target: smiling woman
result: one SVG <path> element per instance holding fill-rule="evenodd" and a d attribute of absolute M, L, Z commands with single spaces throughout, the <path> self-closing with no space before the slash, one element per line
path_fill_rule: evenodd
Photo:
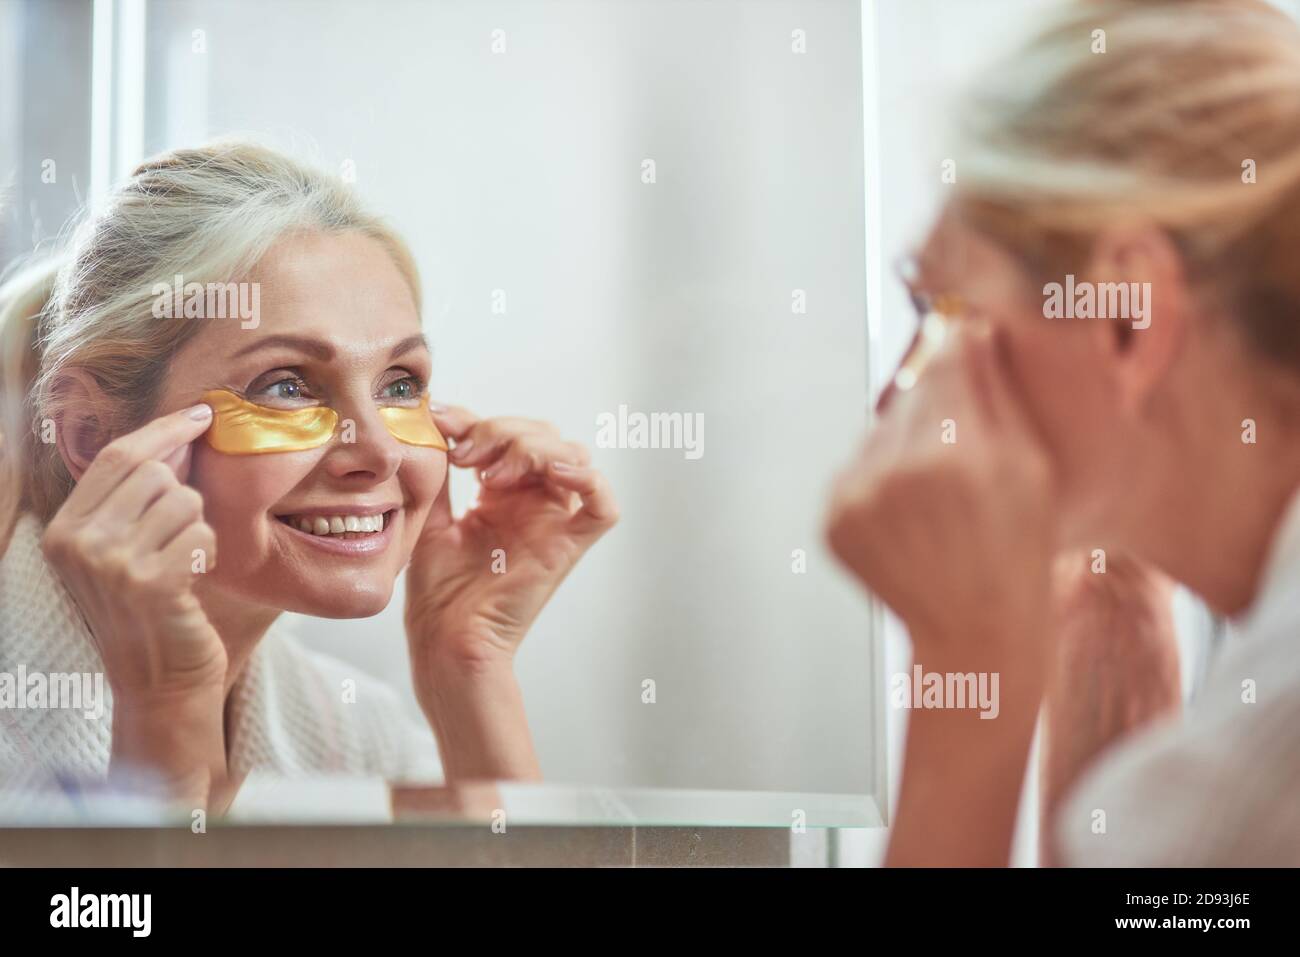
<path fill-rule="evenodd" d="M 80 228 L 65 259 L 13 281 L 0 297 L 0 392 L 6 441 L 0 451 L 0 659 L 106 673 L 112 694 L 104 722 L 67 713 L 11 722 L 0 733 L 0 770 L 7 779 L 39 779 L 50 770 L 136 782 L 143 772 L 188 806 L 227 807 L 248 771 L 356 772 L 411 779 L 444 777 L 527 778 L 539 775 L 513 667 L 513 655 L 536 615 L 575 562 L 617 519 L 612 495 L 581 449 L 544 423 L 521 419 L 480 420 L 467 410 L 430 404 L 430 351 L 421 331 L 419 279 L 402 239 L 362 209 L 344 183 L 261 147 L 235 143 L 169 153 L 139 167 L 100 216 Z M 330 618 L 368 617 L 388 606 L 402 570 L 407 571 L 407 630 L 413 683 L 430 728 L 407 720 L 390 689 L 300 645 L 276 623 L 283 610 Z M 156 291 L 233 285 L 258 290 L 256 322 L 206 321 L 225 316 L 156 315 Z M 453 520 L 446 495 L 449 463 L 480 471 L 483 491 L 474 509 Z M 490 570 L 498 549 L 510 555 L 510 584 Z"/>

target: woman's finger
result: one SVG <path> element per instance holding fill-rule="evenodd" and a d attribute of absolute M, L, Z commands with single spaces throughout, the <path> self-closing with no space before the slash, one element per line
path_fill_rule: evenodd
<path fill-rule="evenodd" d="M 555 427 L 545 422 L 514 417 L 497 417 L 478 421 L 458 439 L 457 446 L 450 454 L 451 461 L 458 466 L 483 469 L 496 459 L 505 448 L 521 441 L 539 438 L 546 440 L 559 440 L 559 434 Z"/>
<path fill-rule="evenodd" d="M 175 475 L 181 483 L 186 483 L 189 477 L 193 456 L 193 443 L 186 443 L 161 460 Z"/>
<path fill-rule="evenodd" d="M 1009 412 L 1005 384 L 1002 380 L 1002 371 L 998 365 L 992 326 L 981 323 L 964 330 L 960 345 L 960 356 L 962 367 L 970 392 L 980 411 L 995 425 L 1001 423 Z"/>
<path fill-rule="evenodd" d="M 496 429 L 514 435 L 528 435 L 537 434 L 555 438 L 559 436 L 558 429 L 551 423 L 544 420 L 530 419 L 511 416 L 503 416 L 490 419 Z"/>
<path fill-rule="evenodd" d="M 431 402 L 430 412 L 441 433 L 447 438 L 459 442 L 480 421 L 478 416 L 466 408 L 455 406 L 442 406 Z"/>
<path fill-rule="evenodd" d="M 971 330 L 962 344 L 962 354 L 966 400 L 991 443 L 998 444 L 997 454 L 1014 459 L 1022 466 L 1027 467 L 1032 464 L 1031 459 L 1042 459 L 1041 450 L 1045 447 L 1018 387 L 1008 353 L 1004 333 L 992 325 Z"/>
<path fill-rule="evenodd" d="M 572 520 L 583 531 L 597 530 L 604 531 L 617 522 L 619 515 L 617 503 L 607 479 L 595 468 L 574 466 L 559 460 L 551 461 L 548 471 L 548 480 L 563 488 L 577 493 L 583 506 L 574 515 Z"/>
<path fill-rule="evenodd" d="M 151 505 L 168 491 L 178 485 L 175 474 L 170 466 L 163 461 L 151 459 L 140 464 L 115 488 L 107 495 L 97 513 L 97 520 L 112 528 L 124 530 L 136 523 Z"/>
<path fill-rule="evenodd" d="M 992 419 L 989 400 L 985 394 L 992 386 L 984 380 L 988 374 L 981 364 L 986 362 L 984 340 L 967 329 L 954 329 L 914 387 L 896 396 L 879 422 L 880 432 L 875 438 L 873 451 L 879 463 L 882 445 L 888 453 L 883 459 L 899 466 L 925 461 L 937 454 L 948 456 L 952 451 L 963 452 L 973 450 L 986 433 Z"/>
<path fill-rule="evenodd" d="M 201 559 L 200 568 L 205 572 L 210 572 L 216 567 L 217 553 L 217 542 L 215 532 L 206 522 L 199 520 L 190 523 L 184 527 L 157 553 L 164 569 L 178 581 L 184 581 L 194 574 L 196 559 Z"/>
<path fill-rule="evenodd" d="M 453 465 L 465 468 L 484 469 L 499 459 L 509 448 L 517 436 L 502 429 L 496 420 L 485 420 L 478 423 L 466 432 L 449 454 L 449 458 Z"/>
<path fill-rule="evenodd" d="M 1005 331 L 995 328 L 990 331 L 985 346 L 983 358 L 987 374 L 989 404 L 1000 421 L 1008 423 L 1017 423 L 1033 429 L 1027 403 L 1023 397 L 1011 360 Z"/>
<path fill-rule="evenodd" d="M 195 440 L 207 430 L 212 420 L 212 408 L 204 403 L 156 419 L 137 430 L 111 442 L 99 451 L 73 489 L 63 507 L 69 519 L 87 516 L 98 508 L 123 479 L 145 461 L 170 457 L 179 448 Z"/>
<path fill-rule="evenodd" d="M 532 435 L 514 439 L 505 454 L 483 472 L 482 479 L 486 487 L 499 489 L 512 485 L 527 477 L 534 476 L 545 480 L 550 463 L 557 461 L 576 466 L 585 466 L 589 461 L 589 453 L 582 445 L 544 436 Z"/>
<path fill-rule="evenodd" d="M 191 486 L 175 485 L 148 507 L 137 523 L 134 534 L 138 549 L 149 552 L 161 550 L 176 536 L 190 525 L 203 517 L 203 500 L 201 494 Z"/>

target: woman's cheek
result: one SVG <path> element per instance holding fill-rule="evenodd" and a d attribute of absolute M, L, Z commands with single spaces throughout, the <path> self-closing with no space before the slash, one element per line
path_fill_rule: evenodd
<path fill-rule="evenodd" d="M 203 495 L 205 521 L 215 529 L 219 549 L 226 554 L 241 553 L 251 561 L 258 552 L 265 549 L 275 506 L 289 494 L 311 467 L 290 461 L 305 457 L 301 452 L 279 455 L 236 456 L 219 453 L 205 446 L 195 446 L 189 482 Z"/>
<path fill-rule="evenodd" d="M 434 503 L 443 491 L 449 475 L 449 466 L 446 453 L 430 449 L 412 449 L 405 458 L 399 473 L 409 526 L 417 538 Z"/>
<path fill-rule="evenodd" d="M 1081 325 L 1091 320 L 1040 320 L 1037 325 L 1011 340 L 1013 371 L 1028 414 L 1060 469 L 1068 476 L 1086 468 L 1094 455 L 1098 438 L 1104 436 L 1108 402 L 1103 390 L 1106 376 L 1099 367 L 1091 330 Z"/>
<path fill-rule="evenodd" d="M 1058 377 L 1070 352 L 1068 331 L 1062 326 L 1052 328 L 1046 326 L 1047 320 L 1032 319 L 1022 327 L 1017 327 L 1007 338 L 1012 375 L 1017 380 L 1011 384 L 1022 393 L 1032 412 L 1036 411 L 1047 412 L 1053 393 L 1061 391 L 1061 381 Z"/>

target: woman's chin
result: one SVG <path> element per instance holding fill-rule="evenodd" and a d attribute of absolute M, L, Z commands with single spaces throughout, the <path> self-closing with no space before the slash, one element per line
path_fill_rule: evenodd
<path fill-rule="evenodd" d="M 282 605 L 286 610 L 315 617 L 335 619 L 367 618 L 380 613 L 388 606 L 392 598 L 393 586 L 391 581 L 385 584 L 352 581 L 345 587 L 326 589 L 316 587 L 301 589 Z"/>

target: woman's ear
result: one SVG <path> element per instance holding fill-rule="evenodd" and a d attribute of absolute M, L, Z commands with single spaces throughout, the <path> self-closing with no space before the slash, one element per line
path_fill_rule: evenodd
<path fill-rule="evenodd" d="M 76 368 L 65 371 L 54 389 L 60 400 L 61 411 L 56 419 L 55 428 L 56 446 L 65 466 L 75 481 L 79 481 L 97 454 L 112 438 L 103 410 L 111 407 L 107 397 L 94 377 L 83 369 Z"/>
<path fill-rule="evenodd" d="M 1132 414 L 1141 411 L 1150 395 L 1155 392 L 1180 351 L 1194 319 L 1191 313 L 1195 302 L 1188 292 L 1186 275 L 1179 252 L 1165 232 L 1154 227 L 1107 231 L 1097 239 L 1087 277 L 1095 281 L 1099 306 L 1104 293 L 1109 302 L 1121 303 L 1120 315 L 1091 321 L 1113 363 L 1113 380 L 1122 407 Z"/>

